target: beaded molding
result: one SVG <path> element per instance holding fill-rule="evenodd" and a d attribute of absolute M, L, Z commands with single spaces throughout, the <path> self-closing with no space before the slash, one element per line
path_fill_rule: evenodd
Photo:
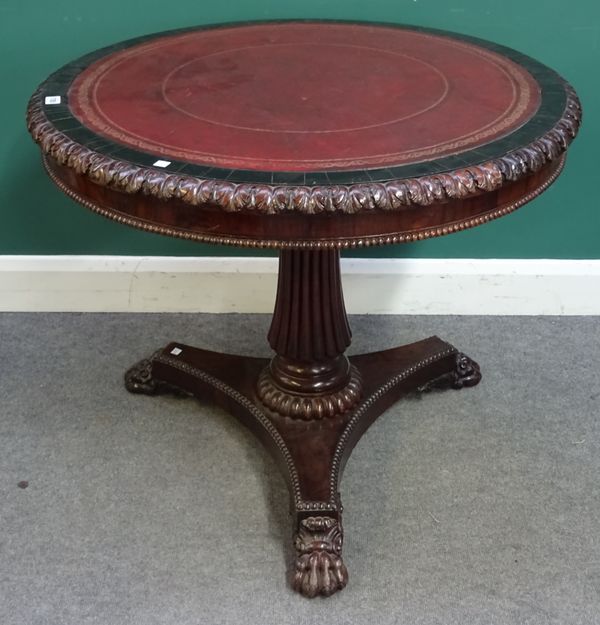
<path fill-rule="evenodd" d="M 337 491 L 342 456 L 350 435 L 368 408 L 386 393 L 405 379 L 419 370 L 452 354 L 458 353 L 455 347 L 449 347 L 411 366 L 395 375 L 359 404 L 346 426 L 338 442 L 334 455 L 330 480 L 330 495 L 328 501 L 304 501 L 301 494 L 299 477 L 291 454 L 285 442 L 267 415 L 260 408 L 244 395 L 210 374 L 177 359 L 161 354 L 151 357 L 151 361 L 166 364 L 198 379 L 228 396 L 250 413 L 269 435 L 282 455 L 288 470 L 295 509 L 299 511 L 308 511 L 331 512 L 341 511 L 341 505 Z"/>
<path fill-rule="evenodd" d="M 400 372 L 392 377 L 385 383 L 379 386 L 377 390 L 361 403 L 352 416 L 341 435 L 334 453 L 330 478 L 330 504 L 335 505 L 338 490 L 337 488 L 339 480 L 343 455 L 348 441 L 354 429 L 358 424 L 368 408 L 401 382 L 421 369 L 450 355 L 458 353 L 456 348 L 449 345 L 448 348 L 418 362 L 407 369 Z"/>
<path fill-rule="evenodd" d="M 194 377 L 209 385 L 230 398 L 247 410 L 266 431 L 273 440 L 283 457 L 289 473 L 293 498 L 296 506 L 302 501 L 298 474 L 291 454 L 283 439 L 268 417 L 251 401 L 241 393 L 215 377 L 182 361 L 164 355 L 160 354 L 151 357 L 151 361 L 165 364 Z"/>
<path fill-rule="evenodd" d="M 187 231 L 181 228 L 162 226 L 100 206 L 77 192 L 63 182 L 52 170 L 45 155 L 42 157 L 44 166 L 53 183 L 64 193 L 79 204 L 100 215 L 115 221 L 141 230 L 168 236 L 212 244 L 219 244 L 253 248 L 274 249 L 350 249 L 418 241 L 441 236 L 471 228 L 491 221 L 511 213 L 541 194 L 558 178 L 564 166 L 566 153 L 560 157 L 557 168 L 543 183 L 513 203 L 494 209 L 479 216 L 436 227 L 423 229 L 412 232 L 381 236 L 373 236 L 350 238 L 302 240 L 253 239 L 249 238 L 212 235 Z"/>

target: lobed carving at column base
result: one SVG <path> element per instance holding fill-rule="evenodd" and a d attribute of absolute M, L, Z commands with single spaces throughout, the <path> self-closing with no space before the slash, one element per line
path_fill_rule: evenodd
<path fill-rule="evenodd" d="M 258 396 L 265 406 L 281 415 L 297 419 L 311 420 L 332 417 L 346 412 L 358 403 L 362 394 L 362 382 L 360 374 L 355 366 L 351 366 L 349 372 L 349 379 L 344 387 L 334 392 L 314 394 L 299 394 L 288 391 L 280 387 L 273 378 L 269 368 L 265 368 L 260 374 L 257 384 L 257 392 Z"/>

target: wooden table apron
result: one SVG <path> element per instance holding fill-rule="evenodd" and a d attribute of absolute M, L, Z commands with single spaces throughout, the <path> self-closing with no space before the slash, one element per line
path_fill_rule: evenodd
<path fill-rule="evenodd" d="M 128 369 L 124 382 L 130 392 L 187 394 L 218 403 L 250 428 L 273 454 L 289 484 L 296 556 L 291 581 L 293 588 L 308 597 L 327 596 L 345 587 L 349 575 L 342 559 L 342 507 L 339 489 L 343 467 L 353 447 L 372 422 L 405 393 L 476 385 L 481 378 L 478 364 L 436 336 L 382 352 L 346 357 L 351 338 L 341 287 L 339 257 L 342 249 L 420 240 L 476 226 L 512 212 L 544 191 L 563 170 L 566 149 L 578 131 L 582 112 L 575 91 L 552 70 L 513 50 L 469 37 L 420 28 L 349 22 L 288 21 L 216 25 L 138 38 L 82 57 L 53 74 L 34 94 L 27 109 L 29 130 L 42 149 L 46 170 L 58 187 L 79 203 L 118 222 L 152 232 L 206 242 L 280 249 L 280 269 L 275 309 L 268 340 L 276 355 L 271 360 L 218 353 L 173 342 Z"/>

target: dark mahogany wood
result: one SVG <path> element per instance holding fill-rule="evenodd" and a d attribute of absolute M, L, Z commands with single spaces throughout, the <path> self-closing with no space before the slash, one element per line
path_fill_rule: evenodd
<path fill-rule="evenodd" d="M 268 364 L 267 360 L 216 353 L 177 343 L 171 343 L 151 358 L 136 365 L 125 374 L 128 390 L 152 394 L 167 392 L 186 392 L 215 403 L 234 415 L 258 437 L 278 462 L 289 485 L 294 523 L 294 543 L 297 555 L 291 582 L 293 587 L 307 597 L 332 594 L 346 585 L 349 576 L 342 560 L 342 507 L 339 488 L 343 469 L 352 449 L 372 422 L 397 400 L 407 393 L 432 387 L 476 385 L 480 378 L 478 365 L 436 336 L 423 341 L 395 349 L 350 358 L 351 363 L 359 370 L 363 380 L 363 396 L 351 409 L 324 419 L 294 419 L 270 410 L 258 397 L 254 382 Z"/>
<path fill-rule="evenodd" d="M 210 206 L 196 207 L 174 199 L 166 201 L 141 194 L 131 195 L 91 182 L 89 178 L 68 167 L 60 165 L 50 158 L 44 162 L 53 181 L 69 196 L 95 212 L 130 226 L 171 236 L 201 241 L 262 248 L 276 248 L 295 247 L 303 249 L 336 247 L 342 249 L 421 240 L 441 236 L 483 224 L 514 211 L 543 192 L 556 180 L 564 165 L 564 156 L 544 166 L 537 172 L 488 193 L 479 193 L 473 197 L 433 203 L 425 207 L 404 206 L 394 211 L 377 210 L 359 211 L 353 214 L 321 213 L 308 216 L 297 212 L 264 215 L 255 211 L 225 212 Z"/>
<path fill-rule="evenodd" d="M 346 357 L 351 338 L 341 287 L 339 249 L 413 241 L 449 234 L 507 215 L 541 194 L 558 178 L 581 121 L 581 108 L 575 90 L 551 69 L 511 49 L 463 35 L 401 25 L 306 21 L 214 25 L 143 37 L 90 53 L 55 72 L 34 92 L 28 107 L 28 128 L 43 152 L 47 174 L 68 196 L 104 217 L 151 232 L 205 242 L 280 250 L 280 271 L 276 305 L 268 340 L 276 355 L 270 360 L 221 354 L 174 342 L 130 368 L 124 379 L 129 392 L 189 394 L 218 403 L 251 429 L 273 454 L 288 481 L 292 503 L 296 559 L 291 585 L 304 596 L 330 595 L 347 585 L 348 573 L 342 559 L 342 506 L 338 488 L 348 455 L 369 425 L 404 394 L 427 389 L 474 386 L 482 377 L 476 363 L 437 337 L 377 353 Z"/>
<path fill-rule="evenodd" d="M 167 392 L 186 392 L 214 402 L 233 414 L 256 434 L 278 461 L 288 482 L 295 519 L 295 544 L 297 555 L 292 582 L 293 587 L 306 596 L 329 595 L 347 585 L 348 573 L 341 557 L 343 535 L 339 486 L 344 465 L 353 447 L 371 423 L 404 394 L 419 389 L 472 386 L 480 381 L 479 366 L 448 344 L 435 337 L 399 348 L 348 358 L 344 354 L 351 335 L 345 312 L 340 281 L 338 251 L 281 251 L 279 282 L 269 341 L 276 353 L 271 361 L 216 353 L 173 342 L 128 371 L 124 380 L 129 391 L 151 394 Z"/>
<path fill-rule="evenodd" d="M 285 250 L 281 252 L 277 298 L 268 340 L 276 355 L 260 375 L 258 383 L 258 394 L 265 405 L 282 415 L 306 420 L 319 419 L 347 411 L 359 400 L 362 390 L 360 375 L 343 353 L 350 344 L 351 334 L 346 314 L 341 285 L 338 249 L 328 250 Z"/>

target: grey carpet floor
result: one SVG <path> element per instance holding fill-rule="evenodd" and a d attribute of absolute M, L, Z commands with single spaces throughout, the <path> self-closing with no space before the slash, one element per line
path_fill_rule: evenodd
<path fill-rule="evenodd" d="M 600 624 L 600 322 L 599 318 L 353 317 L 354 352 L 381 349 L 438 333 L 480 362 L 485 379 L 477 388 L 407 399 L 389 410 L 362 439 L 348 463 L 342 487 L 345 510 L 345 561 L 351 574 L 348 588 L 330 599 L 306 600 L 292 592 L 285 581 L 291 534 L 284 481 L 254 438 L 223 411 L 187 398 L 130 396 L 122 387 L 122 371 L 133 362 L 171 339 L 215 349 L 265 356 L 268 316 L 248 315 L 0 314 L 0 624 L 5 625 L 71 625 L 312 624 Z"/>

